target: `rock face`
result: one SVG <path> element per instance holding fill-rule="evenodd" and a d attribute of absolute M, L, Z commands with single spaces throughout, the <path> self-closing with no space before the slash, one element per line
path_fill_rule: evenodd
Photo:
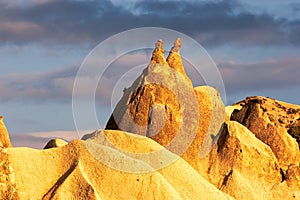
<path fill-rule="evenodd" d="M 126 90 L 122 98 L 117 105 L 112 115 L 107 124 L 106 129 L 121 130 L 138 134 L 152 138 L 160 144 L 179 154 L 192 142 L 198 127 L 198 123 L 199 113 L 197 107 L 197 99 L 190 81 L 186 75 L 182 66 L 182 62 L 179 54 L 175 51 L 171 51 L 167 61 L 165 60 L 163 47 L 161 41 L 158 41 L 149 65 L 137 79 L 130 88 Z"/>
<path fill-rule="evenodd" d="M 268 146 L 259 140 L 244 126 L 236 122 L 231 121 L 226 123 L 226 125 L 219 139 L 217 144 L 207 157 L 197 162 L 198 168 L 202 167 L 202 171 L 198 170 L 200 173 L 221 190 L 231 195 L 237 199 L 272 199 L 270 192 L 273 186 L 280 183 L 282 181 L 279 167 L 278 168 L 277 160 L 269 146 Z"/>
<path fill-rule="evenodd" d="M 232 113 L 231 119 L 239 122 L 245 126 L 251 131 L 255 134 L 255 136 L 269 146 L 270 146 L 275 155 L 279 161 L 282 167 L 286 169 L 291 164 L 298 164 L 300 161 L 299 152 L 299 148 L 298 144 L 296 140 L 298 135 L 296 130 L 300 121 L 300 106 L 297 106 L 274 100 L 269 98 L 259 97 L 250 97 L 243 102 L 239 102 L 243 109 L 237 110 Z M 291 136 L 288 132 L 292 133 L 296 139 Z"/>
<path fill-rule="evenodd" d="M 1 115 L 0 118 L 0 148 L 5 148 L 13 146 L 11 145 L 9 135 L 6 127 L 3 121 L 3 117 Z"/>
<path fill-rule="evenodd" d="M 213 147 L 213 145 L 217 142 L 218 138 L 222 131 L 222 127 L 225 119 L 225 108 L 223 103 L 217 90 L 211 87 L 207 86 L 199 86 L 194 88 L 195 93 L 197 97 L 197 101 L 200 115 L 199 120 L 199 126 L 195 137 L 192 143 L 183 155 L 182 157 L 194 167 L 197 171 L 202 170 L 197 168 L 196 164 L 201 158 L 209 153 Z"/>
<path fill-rule="evenodd" d="M 0 151 L 0 199 L 13 199 L 15 200 L 20 199 L 17 192 L 16 188 L 14 175 L 12 167 L 9 161 L 9 155 L 1 150 Z"/>
<path fill-rule="evenodd" d="M 6 190 L 11 198 L 6 198 L 2 192 L 0 198 L 3 199 L 199 199 L 232 199 L 231 197 L 223 193 L 202 177 L 182 159 L 178 157 L 175 162 L 158 171 L 152 170 L 152 166 L 144 162 L 115 149 L 111 146 L 121 147 L 125 150 L 133 153 L 138 152 L 142 152 L 146 153 L 153 150 L 162 149 L 160 145 L 148 138 L 119 131 L 101 131 L 86 137 L 86 141 L 75 140 L 70 143 L 59 148 L 53 148 L 45 150 L 38 150 L 26 148 L 9 148 L 2 150 L 1 155 L 6 154 L 1 159 L 11 171 L 5 174 L 12 173 L 14 178 L 6 180 L 5 186 L 12 186 Z M 130 173 L 108 165 L 104 160 L 112 162 L 117 163 L 121 166 L 130 166 L 134 169 L 144 168 L 148 168 L 150 172 L 138 173 Z M 166 155 L 174 155 L 166 151 Z"/>
<path fill-rule="evenodd" d="M 212 145 L 212 138 L 217 138 L 220 129 L 225 118 L 225 108 L 219 96 L 217 91 L 209 87 L 202 87 L 194 89 L 191 81 L 186 74 L 182 65 L 182 60 L 179 53 L 181 46 L 181 40 L 177 38 L 171 50 L 167 59 L 165 61 L 162 41 L 158 41 L 150 63 L 140 76 L 134 82 L 131 87 L 127 89 L 115 109 L 106 126 L 106 129 L 127 131 L 149 137 L 178 155 L 182 155 L 189 148 L 188 152 L 199 155 L 208 153 Z M 207 124 L 204 117 L 206 117 L 215 122 L 210 124 L 210 120 Z M 201 110 L 201 103 L 208 107 Z M 208 147 L 200 152 L 203 144 Z M 198 123 L 203 123 L 200 127 Z M 219 110 L 216 112 L 215 107 Z"/>

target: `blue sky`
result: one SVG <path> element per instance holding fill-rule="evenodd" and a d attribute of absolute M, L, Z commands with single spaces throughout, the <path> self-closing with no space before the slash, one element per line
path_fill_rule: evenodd
<path fill-rule="evenodd" d="M 14 145 L 40 147 L 51 137 L 76 138 L 75 128 L 72 111 L 72 93 L 74 78 L 76 73 L 84 59 L 95 46 L 110 36 L 129 29 L 148 26 L 169 28 L 184 33 L 198 41 L 207 51 L 216 63 L 223 77 L 227 98 L 227 105 L 253 95 L 263 95 L 296 104 L 300 104 L 300 8 L 300 4 L 295 0 L 279 1 L 239 0 L 219 1 L 123 1 L 119 0 L 109 1 L 82 1 L 78 0 L 70 1 L 46 0 L 5 0 L 0 2 L 0 115 L 3 115 Z M 136 54 L 134 59 L 130 56 L 121 58 L 115 65 L 134 66 L 139 59 L 148 60 L 150 51 L 143 54 Z M 98 106 L 98 115 L 104 122 L 111 112 L 111 107 Z M 98 94 L 104 98 L 111 98 L 103 88 Z M 94 126 L 86 129 L 94 130 Z M 197 80 L 192 81 L 197 85 Z"/>

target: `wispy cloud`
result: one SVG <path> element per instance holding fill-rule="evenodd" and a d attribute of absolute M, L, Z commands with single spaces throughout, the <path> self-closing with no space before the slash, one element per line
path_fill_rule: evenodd
<path fill-rule="evenodd" d="M 300 57 L 285 57 L 276 59 L 263 60 L 252 63 L 246 63 L 224 62 L 219 63 L 218 66 L 219 66 L 224 79 L 227 91 L 234 92 L 244 90 L 248 91 L 262 89 L 282 89 L 293 86 L 297 86 L 300 87 L 300 83 L 299 79 L 300 75 Z"/>
<path fill-rule="evenodd" d="M 108 66 L 102 66 L 102 55 L 97 56 L 97 60 L 91 60 L 88 73 L 83 76 L 77 76 L 78 66 L 70 67 L 64 67 L 50 71 L 36 72 L 20 72 L 16 73 L 0 74 L 0 102 L 15 100 L 24 101 L 28 100 L 35 101 L 52 100 L 63 101 L 67 100 L 71 102 L 72 98 L 73 88 L 75 79 L 82 84 L 77 87 L 77 97 L 84 99 L 90 95 L 87 95 L 88 89 L 97 86 L 96 91 L 96 95 L 101 101 L 105 101 L 109 105 L 110 103 L 112 92 L 117 81 L 125 74 L 133 68 L 142 64 L 147 65 L 150 61 L 150 52 L 142 51 L 141 52 L 129 53 L 118 58 Z M 131 85 L 132 81 L 140 74 L 137 74 L 136 77 L 129 77 L 131 78 L 123 87 Z M 102 75 L 95 73 L 98 68 L 103 68 L 104 72 Z"/>
<path fill-rule="evenodd" d="M 42 72 L 20 73 L 13 73 L 0 75 L 0 90 L 1 94 L 0 101 L 14 100 L 23 99 L 21 100 L 31 99 L 35 100 L 42 99 L 46 99 L 51 98 L 56 99 L 70 97 L 72 93 L 72 83 L 66 84 L 66 82 L 60 84 L 62 79 L 68 80 L 73 78 L 76 73 L 76 67 L 72 67 L 64 69 L 54 71 L 52 72 Z"/>

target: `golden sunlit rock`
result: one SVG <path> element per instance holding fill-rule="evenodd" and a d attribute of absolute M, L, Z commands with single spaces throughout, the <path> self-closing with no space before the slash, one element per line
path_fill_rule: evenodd
<path fill-rule="evenodd" d="M 181 58 L 178 52 L 180 47 L 177 43 L 180 39 L 177 39 L 174 45 L 176 50 L 170 52 L 167 62 L 165 59 L 163 47 L 161 39 L 156 43 L 156 47 L 153 52 L 151 62 L 143 72 L 134 82 L 131 87 L 125 90 L 123 96 L 117 105 L 106 126 L 106 129 L 121 130 L 138 134 L 149 137 L 156 141 L 163 146 L 169 146 L 175 153 L 186 147 L 192 142 L 197 130 L 199 121 L 199 111 L 197 101 L 197 97 L 192 86 L 191 80 L 187 76 L 184 71 Z M 171 143 L 178 134 L 181 137 L 182 141 L 177 140 L 176 144 Z"/>
<path fill-rule="evenodd" d="M 184 160 L 179 158 L 175 163 L 163 169 L 146 173 L 129 173 L 112 168 L 100 161 L 89 152 L 92 150 L 96 151 L 99 157 L 104 157 L 117 163 L 124 163 L 136 167 L 139 165 L 152 168 L 148 164 L 115 150 L 107 145 L 103 142 L 95 141 L 91 137 L 85 142 L 76 139 L 70 143 L 59 148 L 53 148 L 45 150 L 38 150 L 27 148 L 7 148 L 0 153 L 7 155 L 3 160 L 11 167 L 14 179 L 6 183 L 6 185 L 15 185 L 9 191 L 16 191 L 15 198 L 26 199 L 196 199 L 198 198 L 205 199 L 208 195 L 214 199 L 233 199 L 220 191 L 194 171 Z M 134 135 L 123 132 L 109 131 L 105 131 L 106 136 L 110 139 L 114 141 L 116 146 L 121 146 L 129 150 L 140 151 L 145 151 L 145 147 L 160 148 L 160 145 L 148 138 L 142 137 L 137 138 Z"/>
<path fill-rule="evenodd" d="M 10 140 L 8 132 L 6 127 L 3 121 L 3 116 L 0 116 L 0 148 L 5 148 L 10 147 L 12 146 Z"/>
<path fill-rule="evenodd" d="M 48 142 L 44 148 L 45 149 L 54 148 L 66 145 L 67 144 L 68 144 L 67 142 L 61 139 L 57 138 L 55 139 L 53 139 Z"/>
<path fill-rule="evenodd" d="M 238 111 L 237 110 L 233 112 L 231 119 L 239 122 L 245 126 L 251 131 L 255 134 L 255 136 L 265 143 L 270 146 L 275 155 L 279 161 L 282 167 L 286 169 L 290 164 L 298 164 L 300 161 L 299 150 L 299 146 L 295 138 L 292 137 L 288 132 L 289 128 L 299 126 L 300 106 L 293 105 L 278 101 L 269 98 L 261 97 L 251 97 L 240 103 L 242 105 L 242 109 Z M 297 137 L 296 133 L 294 137 Z"/>

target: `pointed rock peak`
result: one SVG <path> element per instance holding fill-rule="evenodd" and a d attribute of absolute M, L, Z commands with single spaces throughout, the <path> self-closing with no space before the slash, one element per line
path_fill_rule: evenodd
<path fill-rule="evenodd" d="M 176 38 L 175 42 L 174 40 L 174 45 L 171 50 L 171 52 L 174 52 L 179 53 L 182 46 L 182 43 L 180 38 Z"/>
<path fill-rule="evenodd" d="M 156 42 L 155 46 L 156 45 L 155 47 L 158 49 L 160 49 L 164 50 L 163 43 L 162 39 L 160 39 Z"/>
<path fill-rule="evenodd" d="M 151 63 L 156 64 L 156 63 L 159 64 L 167 64 L 166 59 L 164 57 L 164 52 L 163 41 L 160 39 L 156 42 L 155 47 L 155 48 L 152 54 Z"/>
<path fill-rule="evenodd" d="M 187 75 L 182 64 L 182 60 L 180 55 L 179 53 L 182 46 L 182 43 L 180 38 L 176 38 L 175 42 L 174 40 L 174 45 L 171 49 L 167 59 L 167 62 L 169 66 L 177 71 L 186 79 L 188 84 L 192 86 L 192 82 Z"/>

